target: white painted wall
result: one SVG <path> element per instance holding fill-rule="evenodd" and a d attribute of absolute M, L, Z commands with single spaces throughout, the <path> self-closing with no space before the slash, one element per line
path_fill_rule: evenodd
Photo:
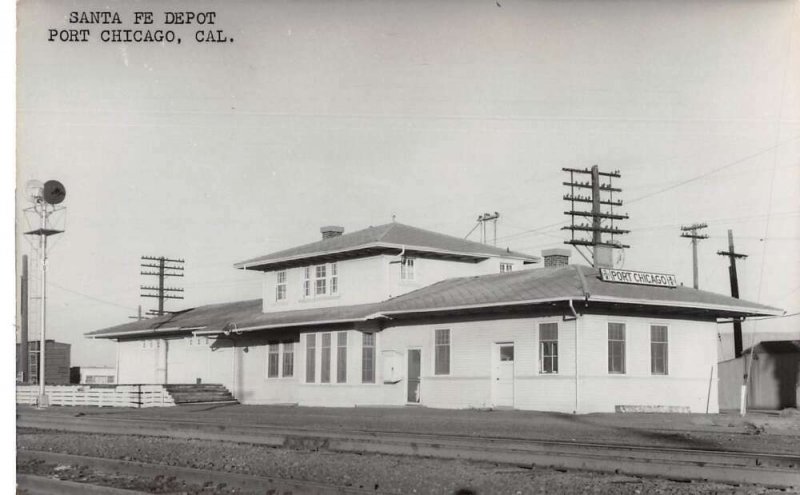
<path fill-rule="evenodd" d="M 312 406 L 406 405 L 406 368 L 408 348 L 422 349 L 421 405 L 440 408 L 492 408 L 492 350 L 495 343 L 513 342 L 515 349 L 514 376 L 514 407 L 520 409 L 569 412 L 613 412 L 616 405 L 654 405 L 687 407 L 693 412 L 718 412 L 717 379 L 709 380 L 712 367 L 716 364 L 716 327 L 713 323 L 682 320 L 663 320 L 641 317 L 615 317 L 587 315 L 576 321 L 563 321 L 561 316 L 472 320 L 441 324 L 420 324 L 388 327 L 376 334 L 376 383 L 362 383 L 362 331 L 345 328 L 348 338 L 346 383 L 337 383 L 336 331 L 331 332 L 331 383 L 321 384 L 321 332 L 313 332 L 317 339 L 314 383 L 306 383 L 306 343 L 309 332 L 255 335 L 238 340 L 235 348 L 227 343 L 213 351 L 209 345 L 190 348 L 185 339 L 168 341 L 168 379 L 170 383 L 194 383 L 199 376 L 204 383 L 224 383 L 243 404 L 290 403 Z M 120 343 L 120 383 L 156 383 L 157 349 L 143 347 L 140 341 Z M 557 374 L 540 374 L 539 369 L 539 323 L 557 322 L 559 326 L 559 369 Z M 610 321 L 626 323 L 626 374 L 609 375 L 607 364 L 607 326 Z M 666 324 L 669 329 L 669 375 L 652 375 L 650 371 L 650 324 Z M 294 340 L 294 371 L 291 377 L 267 377 L 268 342 Z M 434 375 L 434 329 L 450 328 L 450 375 Z M 384 383 L 383 353 L 391 351 L 398 355 L 399 383 Z M 575 337 L 576 327 L 579 333 L 578 356 L 577 409 Z M 281 349 L 278 370 L 283 371 L 283 353 Z"/>
<path fill-rule="evenodd" d="M 379 302 L 429 285 L 449 278 L 499 273 L 501 262 L 513 264 L 515 272 L 526 268 L 521 261 L 504 258 L 492 258 L 479 263 L 470 263 L 424 258 L 415 258 L 415 280 L 401 280 L 399 257 L 386 255 L 337 261 L 339 291 L 337 295 L 329 295 L 319 296 L 313 295 L 314 284 L 312 278 L 312 297 L 305 297 L 303 291 L 304 267 L 287 269 L 287 296 L 285 300 L 276 301 L 277 270 L 264 273 L 263 290 L 263 312 L 272 312 Z"/>

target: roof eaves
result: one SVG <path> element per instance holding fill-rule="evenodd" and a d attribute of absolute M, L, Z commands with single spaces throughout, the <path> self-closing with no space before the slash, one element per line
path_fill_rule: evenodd
<path fill-rule="evenodd" d="M 425 313 L 445 311 L 453 311 L 511 306 L 546 303 L 580 299 L 580 294 L 573 297 L 564 296 L 549 298 L 530 299 L 526 300 L 497 302 L 493 303 L 483 303 L 420 309 L 409 309 L 380 311 L 368 316 L 367 319 L 373 319 L 383 317 L 389 317 L 392 315 Z"/>
<path fill-rule="evenodd" d="M 204 326 L 192 326 L 188 327 L 174 327 L 152 328 L 136 330 L 122 331 L 98 334 L 88 333 L 83 335 L 93 339 L 102 338 L 110 338 L 122 336 L 126 336 L 148 334 L 154 334 L 152 335 L 180 331 L 193 331 L 207 328 Z"/>
<path fill-rule="evenodd" d="M 372 242 L 341 249 L 323 251 L 319 251 L 272 259 L 252 260 L 233 264 L 234 268 L 243 269 L 247 269 L 253 267 L 259 267 L 301 260 L 307 258 L 332 255 L 373 248 L 383 248 L 413 251 L 427 252 L 439 254 L 467 257 L 481 259 L 487 259 L 491 257 L 501 257 L 500 254 L 469 252 L 442 249 L 423 246 L 382 242 Z M 509 252 L 504 254 L 503 257 L 527 261 L 538 262 L 541 258 L 534 256 L 524 256 L 520 253 Z"/>
<path fill-rule="evenodd" d="M 302 326 L 335 324 L 344 323 L 353 323 L 355 322 L 366 321 L 366 318 L 347 318 L 349 319 L 328 320 L 306 321 L 287 323 L 282 323 L 262 325 L 254 325 L 247 327 L 237 328 L 231 332 L 235 333 L 246 332 L 272 329 L 277 328 L 286 328 Z M 196 335 L 211 335 L 225 333 L 222 329 L 217 330 L 209 330 L 193 332 Z"/>
<path fill-rule="evenodd" d="M 733 306 L 722 304 L 707 303 L 687 301 L 676 301 L 649 299 L 627 298 L 611 296 L 601 296 L 593 295 L 589 300 L 595 302 L 603 302 L 647 305 L 654 306 L 663 306 L 726 311 L 754 316 L 782 316 L 786 311 L 775 308 L 765 307 L 756 307 L 743 305 L 739 306 Z"/>

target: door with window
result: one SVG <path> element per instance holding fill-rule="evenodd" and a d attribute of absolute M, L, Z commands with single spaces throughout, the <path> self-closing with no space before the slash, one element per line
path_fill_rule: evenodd
<path fill-rule="evenodd" d="M 421 370 L 421 349 L 408 349 L 407 368 L 407 403 L 420 403 Z"/>
<path fill-rule="evenodd" d="M 514 407 L 514 343 L 497 343 L 493 345 L 493 355 L 492 392 L 493 406 L 498 407 Z"/>

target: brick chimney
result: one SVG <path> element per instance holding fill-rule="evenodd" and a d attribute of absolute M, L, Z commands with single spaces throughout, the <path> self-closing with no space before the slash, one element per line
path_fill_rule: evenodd
<path fill-rule="evenodd" d="M 326 239 L 334 237 L 340 236 L 344 233 L 344 228 L 340 226 L 324 226 L 320 228 L 320 230 L 323 239 Z"/>
<path fill-rule="evenodd" d="M 571 253 L 569 249 L 559 248 L 554 248 L 552 249 L 547 249 L 542 251 L 542 256 L 544 259 L 544 267 L 552 267 L 565 266 L 569 264 L 569 258 Z"/>

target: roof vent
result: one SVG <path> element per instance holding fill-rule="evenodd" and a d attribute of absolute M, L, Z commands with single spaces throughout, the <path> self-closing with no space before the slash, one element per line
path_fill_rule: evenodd
<path fill-rule="evenodd" d="M 340 226 L 324 226 L 320 228 L 323 240 L 324 239 L 341 236 L 344 232 L 344 228 Z"/>
<path fill-rule="evenodd" d="M 569 264 L 569 258 L 571 253 L 569 249 L 559 248 L 555 248 L 551 249 L 542 250 L 542 256 L 544 259 L 544 267 L 552 267 L 565 266 Z"/>

